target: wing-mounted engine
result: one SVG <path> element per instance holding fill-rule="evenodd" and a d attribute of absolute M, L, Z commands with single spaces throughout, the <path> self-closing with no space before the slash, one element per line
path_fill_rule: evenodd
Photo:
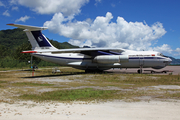
<path fill-rule="evenodd" d="M 99 63 L 106 64 L 110 63 L 108 64 L 113 63 L 122 63 L 130 61 L 129 60 L 129 56 L 127 55 L 99 55 L 101 56 L 96 56 L 93 60 L 94 63 Z"/>

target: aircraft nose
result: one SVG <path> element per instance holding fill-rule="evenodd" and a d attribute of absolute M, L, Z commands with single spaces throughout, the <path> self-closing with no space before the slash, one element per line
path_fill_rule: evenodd
<path fill-rule="evenodd" d="M 167 61 L 167 65 L 168 65 L 173 61 L 169 58 L 167 58 L 166 61 Z"/>
<path fill-rule="evenodd" d="M 170 64 L 172 61 L 169 57 L 168 60 Z"/>

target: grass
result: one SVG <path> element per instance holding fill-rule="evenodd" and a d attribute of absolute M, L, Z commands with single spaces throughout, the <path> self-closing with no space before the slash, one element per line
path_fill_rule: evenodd
<path fill-rule="evenodd" d="M 83 101 L 92 100 L 99 99 L 97 100 L 104 99 L 109 99 L 116 93 L 118 92 L 114 90 L 97 90 L 90 88 L 84 88 L 86 89 L 82 89 L 66 90 L 60 90 L 48 92 L 44 92 L 44 93 L 38 95 L 32 94 L 25 94 L 18 97 L 25 100 L 34 100 L 41 101 L 48 100 L 65 101 Z"/>
<path fill-rule="evenodd" d="M 12 85 L 19 86 L 54 86 L 54 84 L 43 83 L 39 83 L 27 82 L 18 82 L 16 83 L 12 83 Z"/>
<path fill-rule="evenodd" d="M 0 88 L 4 87 L 3 83 L 4 84 L 8 82 L 6 81 L 1 81 L 0 79 Z"/>
<path fill-rule="evenodd" d="M 170 94 L 170 93 L 166 95 L 162 98 L 167 98 L 180 99 L 180 93 L 176 93 Z"/>
<path fill-rule="evenodd" d="M 165 99 L 176 99 L 180 100 L 180 90 L 172 89 L 169 90 L 167 89 L 163 91 L 166 92 L 162 95 L 156 97 L 158 98 Z"/>
<path fill-rule="evenodd" d="M 47 100 L 60 101 L 79 101 L 106 100 L 118 99 L 126 101 L 128 100 L 133 101 L 138 101 L 144 96 L 148 96 L 152 98 L 165 99 L 171 99 L 180 100 L 180 90 L 176 89 L 156 89 L 151 86 L 168 85 L 180 85 L 180 75 L 170 75 L 136 74 L 119 74 L 113 73 L 89 74 L 85 74 L 84 71 L 66 67 L 60 68 L 62 72 L 60 73 L 53 74 L 51 69 L 40 69 L 35 71 L 35 76 L 31 78 L 32 72 L 30 71 L 20 71 L 0 72 L 0 94 L 5 95 L 4 99 L 11 99 L 19 98 L 25 100 L 30 100 L 43 101 Z M 49 79 L 48 83 L 44 83 L 44 82 L 38 80 Z M 8 94 L 3 93 L 5 90 Z M 55 79 L 57 81 L 49 81 Z M 29 87 L 22 87 L 24 86 L 31 86 Z M 31 82 L 27 82 L 30 80 Z"/>
<path fill-rule="evenodd" d="M 2 83 L 7 83 L 7 81 L 0 81 L 0 85 Z"/>
<path fill-rule="evenodd" d="M 124 78 L 121 78 L 123 77 L 117 74 L 113 74 L 109 75 L 105 74 L 103 75 L 95 76 L 95 78 L 88 80 L 91 82 L 93 82 L 95 79 L 97 83 L 101 83 L 101 85 L 103 81 L 103 84 L 107 83 L 116 86 L 130 85 L 132 87 L 131 85 L 133 85 L 133 87 L 143 87 L 148 86 L 165 85 L 180 85 L 180 76 L 178 75 L 168 76 L 170 75 L 156 75 L 155 77 L 152 75 L 146 75 L 132 74 L 124 75 L 123 74 Z"/>

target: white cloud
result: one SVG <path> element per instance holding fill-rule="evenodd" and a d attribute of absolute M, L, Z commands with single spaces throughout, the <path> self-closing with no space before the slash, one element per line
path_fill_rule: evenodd
<path fill-rule="evenodd" d="M 99 2 L 99 3 L 103 0 L 95 0 L 95 2 Z"/>
<path fill-rule="evenodd" d="M 89 0 L 35 0 L 37 1 L 29 0 L 11 0 L 11 4 L 19 4 L 30 8 L 34 11 L 41 14 L 53 14 L 61 12 L 66 16 L 67 16 L 80 13 L 81 10 L 80 9 L 84 4 L 89 2 Z"/>
<path fill-rule="evenodd" d="M 180 48 L 176 48 L 176 50 L 174 50 L 174 56 L 180 56 Z"/>
<path fill-rule="evenodd" d="M 0 0 L 0 6 L 6 7 L 5 6 Z"/>
<path fill-rule="evenodd" d="M 112 8 L 113 7 L 115 7 L 117 6 L 113 3 L 111 3 Z"/>
<path fill-rule="evenodd" d="M 5 16 L 9 17 L 10 15 L 9 11 L 7 10 L 2 14 Z"/>
<path fill-rule="evenodd" d="M 120 17 L 117 18 L 116 22 L 112 22 L 113 17 L 111 13 L 107 12 L 106 16 L 98 16 L 94 21 L 88 22 L 91 20 L 79 21 L 73 21 L 74 16 L 70 18 L 64 17 L 62 13 L 56 13 L 51 20 L 44 23 L 44 26 L 48 27 L 50 31 L 72 39 L 68 42 L 75 45 L 80 46 L 86 45 L 96 47 L 105 47 L 122 48 L 136 50 L 147 50 L 152 49 L 151 46 L 152 41 L 156 41 L 166 33 L 165 29 L 163 27 L 162 23 L 158 22 L 154 23 L 152 26 L 148 26 L 146 23 L 142 22 L 127 22 L 124 18 Z M 154 49 L 163 51 L 167 50 L 172 51 L 169 46 L 165 44 L 160 47 L 157 47 Z"/>
<path fill-rule="evenodd" d="M 12 10 L 14 10 L 18 11 L 19 8 L 16 6 L 17 7 L 12 7 Z"/>
<path fill-rule="evenodd" d="M 93 5 L 97 6 L 98 4 L 99 2 L 100 4 L 102 0 L 95 0 L 96 3 Z"/>
<path fill-rule="evenodd" d="M 30 17 L 26 15 L 26 16 L 20 18 L 15 21 L 15 22 L 19 22 L 20 21 L 24 22 L 30 18 Z"/>
<path fill-rule="evenodd" d="M 180 54 L 180 48 L 176 48 L 176 50 L 174 50 Z"/>
<path fill-rule="evenodd" d="M 87 18 L 85 21 L 90 24 L 94 21 L 90 18 Z"/>
<path fill-rule="evenodd" d="M 153 48 L 154 51 L 156 51 L 164 53 L 172 53 L 173 50 L 171 48 L 168 44 L 162 44 L 164 45 Z"/>

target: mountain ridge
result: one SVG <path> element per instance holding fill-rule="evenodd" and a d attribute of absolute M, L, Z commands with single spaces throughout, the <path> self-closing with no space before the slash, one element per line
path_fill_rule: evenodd
<path fill-rule="evenodd" d="M 31 50 L 31 47 L 26 47 L 29 46 L 30 46 L 30 42 L 29 42 L 25 32 L 24 33 L 23 29 L 17 28 L 13 29 L 1 30 L 0 33 L 0 58 L 3 58 L 7 56 L 12 56 L 15 52 L 16 54 L 17 49 L 21 46 L 25 47 L 21 49 L 24 51 L 27 50 Z M 70 44 L 67 42 L 65 42 L 61 43 L 55 40 L 49 40 L 53 46 L 54 45 L 56 48 L 60 49 L 77 48 L 78 48 L 78 46 L 74 46 Z"/>

